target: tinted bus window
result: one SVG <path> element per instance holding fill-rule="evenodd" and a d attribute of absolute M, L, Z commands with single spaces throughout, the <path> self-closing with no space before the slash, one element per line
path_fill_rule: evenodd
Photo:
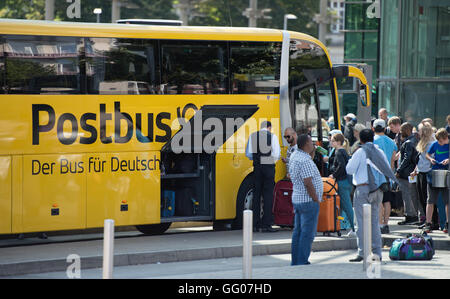
<path fill-rule="evenodd" d="M 0 94 L 6 93 L 5 92 L 5 69 L 4 52 L 4 46 L 3 41 L 0 37 Z"/>
<path fill-rule="evenodd" d="M 156 89 L 155 52 L 153 44 L 149 41 L 145 41 L 138 39 L 93 38 L 89 38 L 86 42 L 86 66 L 87 90 L 89 94 L 114 94 L 118 95 L 131 94 L 156 94 Z"/>
<path fill-rule="evenodd" d="M 230 60 L 232 87 L 232 93 L 239 94 L 268 94 L 278 93 L 279 87 L 279 74 L 281 58 L 281 43 L 260 43 L 238 42 L 234 42 L 230 43 Z"/>
<path fill-rule="evenodd" d="M 324 140 L 330 130 L 330 124 L 335 121 L 330 118 L 333 114 L 332 98 L 333 94 L 328 80 L 331 78 L 330 67 L 326 54 L 322 48 L 315 44 L 304 40 L 292 40 L 290 44 L 289 77 L 289 82 L 290 100 L 294 107 L 293 122 L 294 129 L 310 133 L 314 141 L 320 140 Z M 316 90 L 316 82 L 318 86 L 323 88 L 320 91 Z"/>
<path fill-rule="evenodd" d="M 289 76 L 289 87 L 297 87 L 301 85 L 317 82 L 318 84 L 327 82 L 326 80 L 330 79 L 330 66 L 326 55 L 323 49 L 319 46 L 310 42 L 302 40 L 292 40 L 290 44 Z"/>
<path fill-rule="evenodd" d="M 12 94 L 71 94 L 80 92 L 80 84 L 78 52 L 81 47 L 81 39 L 73 37 L 28 36 L 6 36 L 4 42 L 4 48 L 6 75 L 6 79 L 5 92 Z"/>
<path fill-rule="evenodd" d="M 221 94 L 228 93 L 227 74 L 226 44 L 218 42 L 198 42 L 188 41 L 177 42 L 161 41 L 161 55 L 162 59 L 161 74 L 161 82 L 164 94 Z"/>

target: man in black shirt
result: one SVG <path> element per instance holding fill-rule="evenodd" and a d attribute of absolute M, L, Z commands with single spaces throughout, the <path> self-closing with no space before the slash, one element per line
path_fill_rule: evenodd
<path fill-rule="evenodd" d="M 415 149 L 417 142 L 415 136 L 412 132 L 413 126 L 407 122 L 401 125 L 400 133 L 405 141 L 403 143 L 400 148 L 400 157 L 396 171 L 396 176 L 399 182 L 399 186 L 402 192 L 402 197 L 405 209 L 405 220 L 398 223 L 399 225 L 416 223 L 418 220 L 417 212 L 419 208 L 416 189 L 414 184 L 409 183 L 409 177 L 416 167 L 417 150 Z"/>

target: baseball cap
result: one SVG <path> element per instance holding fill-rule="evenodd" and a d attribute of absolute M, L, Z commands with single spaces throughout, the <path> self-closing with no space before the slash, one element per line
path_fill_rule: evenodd
<path fill-rule="evenodd" d="M 382 119 L 376 119 L 373 123 L 373 127 L 375 128 L 379 126 L 379 127 L 384 128 L 386 127 L 386 122 Z"/>
<path fill-rule="evenodd" d="M 347 117 L 351 119 L 356 119 L 356 115 L 352 113 L 348 113 L 345 117 Z"/>
<path fill-rule="evenodd" d="M 342 131 L 337 129 L 335 129 L 331 131 L 327 134 L 332 136 L 333 136 L 333 135 L 338 133 L 342 134 Z"/>

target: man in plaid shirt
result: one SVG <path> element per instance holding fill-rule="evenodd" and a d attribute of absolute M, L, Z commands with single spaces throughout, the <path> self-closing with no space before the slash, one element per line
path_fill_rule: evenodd
<path fill-rule="evenodd" d="M 305 265 L 310 264 L 308 260 L 311 250 L 312 245 L 317 229 L 319 210 L 319 203 L 321 200 L 323 192 L 323 185 L 320 173 L 312 159 L 310 153 L 315 150 L 311 137 L 306 134 L 301 134 L 298 139 L 298 150 L 293 153 L 290 158 L 289 168 L 289 172 L 293 187 L 292 201 L 295 213 L 294 228 L 292 239 L 291 255 L 292 257 L 291 265 Z"/>

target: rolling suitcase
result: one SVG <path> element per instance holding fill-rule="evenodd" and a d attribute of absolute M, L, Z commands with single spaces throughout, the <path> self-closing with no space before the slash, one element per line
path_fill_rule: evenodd
<path fill-rule="evenodd" d="M 174 216 L 175 212 L 175 191 L 169 190 L 164 190 L 162 194 L 161 203 L 161 217 L 170 217 Z"/>
<path fill-rule="evenodd" d="M 281 180 L 275 185 L 274 192 L 273 208 L 272 210 L 274 218 L 274 225 L 293 227 L 294 214 L 292 202 L 292 198 L 293 186 L 291 180 Z"/>
<path fill-rule="evenodd" d="M 340 208 L 340 198 L 337 192 L 337 182 L 333 179 L 324 177 L 322 178 L 324 189 L 321 205 L 320 206 L 318 224 L 317 231 L 329 236 L 331 232 L 332 233 L 336 233 L 341 237 L 340 226 L 340 221 L 342 217 L 339 216 Z"/>

